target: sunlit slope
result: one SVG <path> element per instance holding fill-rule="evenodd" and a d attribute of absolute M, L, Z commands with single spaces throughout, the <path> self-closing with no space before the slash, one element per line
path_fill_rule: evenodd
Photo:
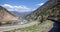
<path fill-rule="evenodd" d="M 0 21 L 5 21 L 14 20 L 18 20 L 18 18 L 16 17 L 7 10 L 1 6 L 0 7 Z"/>

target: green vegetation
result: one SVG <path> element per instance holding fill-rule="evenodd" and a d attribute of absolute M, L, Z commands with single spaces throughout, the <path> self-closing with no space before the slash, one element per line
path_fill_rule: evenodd
<path fill-rule="evenodd" d="M 35 28 L 36 30 L 39 26 L 39 24 L 36 24 L 30 27 L 25 28 L 21 28 L 9 31 L 3 31 L 6 32 L 13 32 L 19 30 L 23 32 L 24 31 L 29 31 L 27 30 L 35 31 Z"/>
<path fill-rule="evenodd" d="M 45 32 L 45 30 L 40 31 L 43 32 Z"/>
<path fill-rule="evenodd" d="M 39 24 L 36 24 L 30 27 L 20 29 L 18 30 L 25 31 L 29 31 L 27 30 L 35 31 L 35 28 L 36 30 L 39 26 Z"/>
<path fill-rule="evenodd" d="M 6 32 L 12 32 L 10 31 L 3 31 Z"/>

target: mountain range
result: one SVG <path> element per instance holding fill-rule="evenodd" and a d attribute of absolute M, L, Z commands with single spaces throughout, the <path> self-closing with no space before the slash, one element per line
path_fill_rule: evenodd
<path fill-rule="evenodd" d="M 33 12 L 32 11 L 26 12 L 21 12 L 13 11 L 9 11 L 17 17 L 19 17 L 23 18 L 29 14 Z"/>

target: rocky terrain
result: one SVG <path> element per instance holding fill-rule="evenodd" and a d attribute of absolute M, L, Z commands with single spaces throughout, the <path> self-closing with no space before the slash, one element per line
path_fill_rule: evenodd
<path fill-rule="evenodd" d="M 50 18 L 50 19 L 52 18 L 56 20 L 56 19 L 60 19 L 60 15 L 59 14 L 60 14 L 60 9 L 59 8 L 60 8 L 60 0 L 50 0 L 45 3 L 45 4 L 38 8 L 37 10 L 35 10 L 35 11 L 27 16 L 26 16 L 26 19 L 29 19 L 29 20 L 37 20 L 38 18 L 39 20 L 43 18 L 43 19 L 45 19 L 45 20 L 47 19 Z M 54 16 L 52 17 L 52 16 Z M 50 17 L 51 16 L 51 17 Z"/>
<path fill-rule="evenodd" d="M 60 0 L 50 0 L 46 2 L 46 3 L 33 12 L 35 11 L 28 15 L 25 18 L 27 21 L 29 21 L 28 25 L 29 25 L 29 27 L 25 27 L 25 28 L 18 28 L 18 29 L 10 30 L 10 31 L 4 31 L 4 32 L 49 32 L 51 28 L 53 27 L 57 29 L 57 27 L 58 25 L 55 25 L 52 21 L 50 21 L 51 20 L 55 21 L 56 24 L 56 21 L 59 23 L 60 23 L 60 15 L 59 15 L 60 14 Z M 11 16 L 8 16 L 14 18 L 14 19 L 18 19 L 13 16 L 14 16 L 8 13 L 8 15 L 11 15 Z M 37 24 L 33 25 L 35 21 L 40 23 L 39 24 L 37 23 Z M 2 19 L 2 16 L 0 16 L 0 19 Z M 31 27 L 29 23 L 31 23 L 32 25 Z M 2 13 L 3 16 L 5 13 Z M 24 25 L 27 26 L 27 25 Z M 14 27 L 14 26 L 11 26 Z M 0 8 L 0 9 L 2 9 Z M 5 12 L 3 11 L 3 12 Z M 1 15 L 1 13 L 0 14 Z M 10 19 L 12 19 L 10 18 Z M 1 11 L 1 10 L 0 10 Z M 5 18 L 4 18 L 5 19 Z M 9 18 L 8 18 L 9 19 Z M 32 22 L 32 23 L 31 22 Z M 54 24 L 54 25 L 53 24 Z M 60 27 L 60 26 L 59 27 Z M 55 30 L 55 29 L 54 30 Z"/>

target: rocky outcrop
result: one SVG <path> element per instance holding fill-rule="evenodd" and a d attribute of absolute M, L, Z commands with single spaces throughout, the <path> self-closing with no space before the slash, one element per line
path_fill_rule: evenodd
<path fill-rule="evenodd" d="M 49 18 L 48 16 L 53 16 L 54 17 L 54 19 L 56 18 L 56 19 L 60 19 L 60 15 L 59 14 L 60 14 L 60 9 L 59 8 L 60 8 L 60 0 L 48 0 L 47 2 L 32 13 L 27 16 L 26 16 L 26 19 L 28 19 L 28 20 L 37 20 L 39 18 L 39 20 L 43 18 L 43 19 L 46 19 Z M 50 18 L 52 18 L 50 17 Z"/>

